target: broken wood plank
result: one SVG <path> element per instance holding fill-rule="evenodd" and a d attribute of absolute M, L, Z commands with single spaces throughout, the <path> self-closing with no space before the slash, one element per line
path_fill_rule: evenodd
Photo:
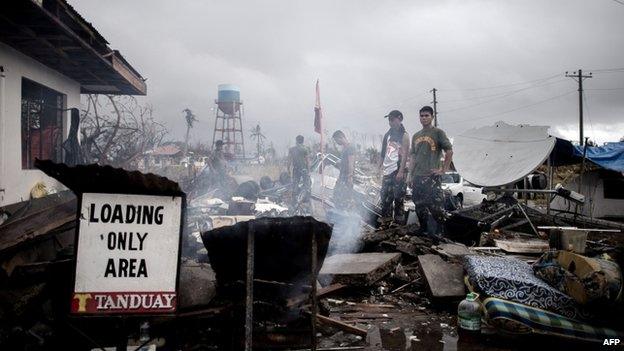
<path fill-rule="evenodd" d="M 431 294 L 435 298 L 460 298 L 465 296 L 465 288 L 463 278 L 463 267 L 458 264 L 451 264 L 444 261 L 437 255 L 428 254 L 428 255 L 417 256 Z"/>
<path fill-rule="evenodd" d="M 356 312 L 353 312 L 349 313 L 340 313 L 340 318 L 343 319 L 391 319 L 393 318 L 388 315 L 388 313 L 372 313 Z"/>
<path fill-rule="evenodd" d="M 61 203 L 47 208 L 25 218 L 4 224 L 0 229 L 2 233 L 0 237 L 0 252 L 13 248 L 26 243 L 30 241 L 40 239 L 53 230 L 69 222 L 76 220 L 76 209 L 77 203 L 76 198 L 72 198 Z"/>
<path fill-rule="evenodd" d="M 359 328 L 343 322 L 318 314 L 317 315 L 317 320 L 318 322 L 338 328 L 346 332 L 364 337 L 366 337 L 368 332 L 367 330 Z"/>
<path fill-rule="evenodd" d="M 503 250 L 503 251 L 511 253 L 539 254 L 543 253 L 549 250 L 549 242 L 545 240 L 537 239 L 494 239 L 495 245 Z"/>
<path fill-rule="evenodd" d="M 326 258 L 322 267 L 319 273 L 319 281 L 324 282 L 336 282 L 349 285 L 368 286 L 374 283 L 386 275 L 393 271 L 396 265 L 400 261 L 401 253 L 361 253 L 357 254 L 339 254 Z"/>
<path fill-rule="evenodd" d="M 461 257 L 472 254 L 472 253 L 465 245 L 457 243 L 445 243 L 439 245 L 434 248 L 438 253 L 450 258 Z"/>
<path fill-rule="evenodd" d="M 338 283 L 321 288 L 317 292 L 317 298 L 319 298 L 344 288 L 346 285 Z M 309 294 L 302 294 L 291 298 L 287 300 L 287 306 L 292 307 L 300 304 L 304 302 L 309 298 Z"/>
<path fill-rule="evenodd" d="M 419 224 L 409 224 L 409 225 L 392 228 L 365 233 L 362 238 L 362 242 L 369 244 L 379 243 L 380 242 L 396 236 L 412 235 L 413 233 L 417 232 L 419 228 Z"/>

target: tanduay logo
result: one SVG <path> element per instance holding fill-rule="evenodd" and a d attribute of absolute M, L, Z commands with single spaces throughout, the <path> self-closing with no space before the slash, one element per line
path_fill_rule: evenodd
<path fill-rule="evenodd" d="M 80 294 L 78 293 L 74 295 L 74 303 L 77 304 L 75 311 L 79 313 L 96 312 L 102 312 L 107 311 L 111 312 L 118 311 L 134 311 L 138 312 L 155 311 L 169 311 L 174 309 L 176 293 L 121 293 L 115 294 L 105 293 L 101 294 L 93 293 L 88 293 Z"/>

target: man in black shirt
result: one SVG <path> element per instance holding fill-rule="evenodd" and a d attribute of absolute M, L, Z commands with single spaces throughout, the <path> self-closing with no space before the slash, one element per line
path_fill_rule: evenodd
<path fill-rule="evenodd" d="M 299 134 L 296 138 L 296 145 L 289 149 L 288 164 L 288 170 L 291 174 L 293 187 L 292 190 L 292 201 L 294 206 L 297 205 L 299 194 L 305 194 L 309 195 L 310 191 L 309 166 L 309 150 L 304 145 L 304 137 Z M 305 196 L 302 201 L 306 202 L 309 200 L 309 196 Z"/>
<path fill-rule="evenodd" d="M 382 225 L 393 221 L 397 224 L 404 224 L 405 220 L 404 209 L 404 199 L 406 192 L 406 183 L 407 173 L 406 164 L 409 148 L 409 136 L 402 123 L 403 119 L 402 113 L 398 110 L 394 110 L 384 117 L 388 118 L 390 128 L 383 138 L 381 154 L 381 160 L 378 165 L 382 176 L 381 200 L 382 214 Z"/>
<path fill-rule="evenodd" d="M 348 209 L 353 207 L 352 195 L 353 189 L 353 178 L 355 166 L 355 149 L 349 142 L 345 134 L 340 130 L 338 130 L 331 135 L 335 143 L 342 147 L 341 160 L 339 167 L 340 173 L 334 188 L 334 203 L 337 208 Z"/>

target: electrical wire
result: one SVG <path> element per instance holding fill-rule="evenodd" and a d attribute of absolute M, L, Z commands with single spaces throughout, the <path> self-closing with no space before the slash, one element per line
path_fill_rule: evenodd
<path fill-rule="evenodd" d="M 444 103 L 448 103 L 466 101 L 477 100 L 485 98 L 495 97 L 507 94 L 512 92 L 525 90 L 527 88 L 523 88 L 513 91 L 507 91 L 499 92 L 492 94 L 477 96 L 458 99 L 450 100 L 443 100 L 440 102 Z M 560 81 L 565 81 L 565 79 L 562 79 L 556 82 L 546 83 L 545 82 L 547 81 L 543 81 L 539 83 L 540 85 L 536 85 L 532 86 L 533 87 L 538 87 L 546 85 L 548 85 L 556 83 Z M 553 77 L 551 79 L 555 78 L 557 77 Z M 445 92 L 447 91 L 442 91 Z"/>
<path fill-rule="evenodd" d="M 543 82 L 560 76 L 560 74 L 555 74 L 555 75 L 544 77 L 529 81 L 512 83 L 507 84 L 484 87 L 464 89 L 438 89 L 443 90 L 449 92 L 456 91 L 454 92 L 465 91 L 476 91 L 494 89 L 509 87 L 520 85 Z"/>
<path fill-rule="evenodd" d="M 585 89 L 583 90 L 590 91 L 609 91 L 620 90 L 624 90 L 624 87 L 620 88 L 597 88 Z"/>
<path fill-rule="evenodd" d="M 498 116 L 513 112 L 519 110 L 537 105 L 553 100 L 557 99 L 570 94 L 576 92 L 576 90 L 572 90 L 560 95 L 554 96 L 547 99 L 541 100 L 531 104 L 521 106 L 508 110 L 497 113 L 479 117 L 474 118 L 474 117 L 466 119 L 461 120 L 453 121 L 453 123 L 462 123 L 475 121 Z"/>
<path fill-rule="evenodd" d="M 484 101 L 479 102 L 474 104 L 464 106 L 448 110 L 442 110 L 441 113 L 447 113 L 470 108 L 483 105 L 488 103 L 494 101 L 516 94 L 516 93 L 540 87 L 546 86 L 563 82 L 566 79 L 562 79 L 557 81 L 549 83 L 538 85 L 523 88 L 515 90 L 516 91 L 507 92 L 494 98 Z"/>
<path fill-rule="evenodd" d="M 582 96 L 584 102 L 583 106 L 584 112 L 584 116 L 587 116 L 587 119 L 590 125 L 590 129 L 592 136 L 594 140 L 592 141 L 596 142 L 596 135 L 593 126 L 590 116 L 587 99 L 585 91 L 583 91 Z"/>

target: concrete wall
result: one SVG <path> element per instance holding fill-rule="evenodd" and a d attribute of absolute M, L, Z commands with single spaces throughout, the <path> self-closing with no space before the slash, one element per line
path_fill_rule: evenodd
<path fill-rule="evenodd" d="M 80 107 L 80 84 L 52 69 L 0 42 L 0 64 L 4 69 L 4 78 L 0 77 L 0 188 L 5 192 L 0 191 L 0 207 L 9 204 L 29 199 L 30 195 L 30 190 L 38 181 L 43 181 L 49 189 L 64 188 L 58 182 L 48 177 L 38 170 L 28 170 L 22 169 L 21 141 L 21 100 L 22 78 L 26 78 L 66 95 L 66 108 Z M 63 140 L 65 140 L 68 130 L 69 110 L 63 116 Z"/>

